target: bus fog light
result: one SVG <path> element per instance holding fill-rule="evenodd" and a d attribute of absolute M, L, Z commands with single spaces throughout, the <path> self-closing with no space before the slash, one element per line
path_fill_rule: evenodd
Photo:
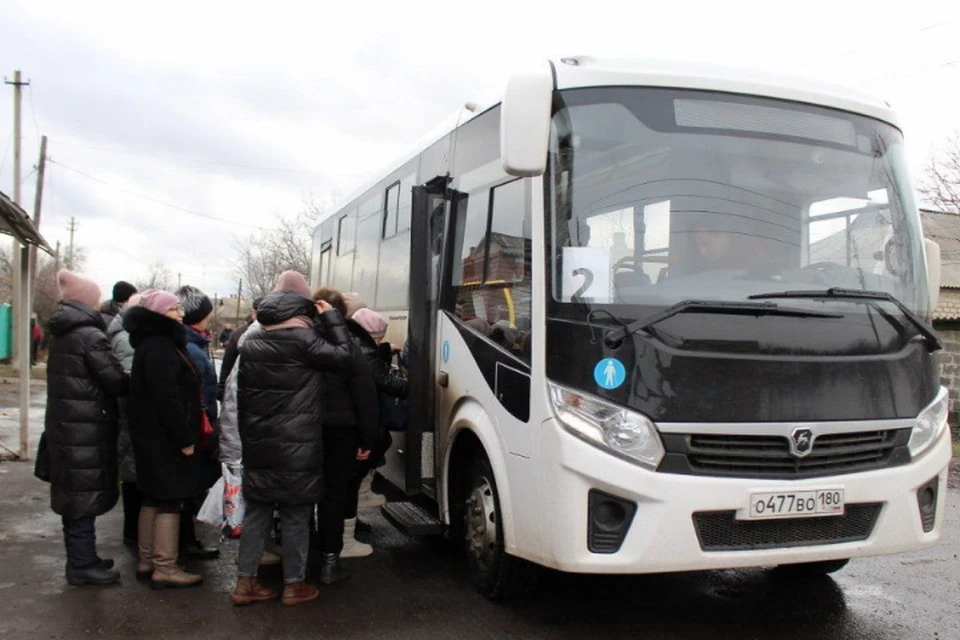
<path fill-rule="evenodd" d="M 916 495 L 923 531 L 928 533 L 933 530 L 936 520 L 936 513 L 939 484 L 939 476 L 936 476 L 917 489 Z"/>
<path fill-rule="evenodd" d="M 946 388 L 941 387 L 936 399 L 920 413 L 912 430 L 908 447 L 911 455 L 914 459 L 925 452 L 943 433 L 947 425 L 948 407 L 948 394 Z"/>
<path fill-rule="evenodd" d="M 555 413 L 561 425 L 569 432 L 594 445 L 648 467 L 656 469 L 665 453 L 655 424 L 644 415 L 624 408 L 597 397 L 554 384 L 549 382 L 550 395 Z"/>

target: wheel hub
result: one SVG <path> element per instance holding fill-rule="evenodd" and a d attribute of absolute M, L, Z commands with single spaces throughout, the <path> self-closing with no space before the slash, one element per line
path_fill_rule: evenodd
<path fill-rule="evenodd" d="M 466 503 L 466 510 L 465 521 L 467 550 L 474 560 L 485 569 L 491 569 L 495 557 L 497 538 L 496 507 L 492 487 L 486 478 L 481 478 Z"/>

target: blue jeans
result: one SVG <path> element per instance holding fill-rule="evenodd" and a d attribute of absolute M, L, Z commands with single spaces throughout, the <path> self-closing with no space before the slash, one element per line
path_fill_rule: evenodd
<path fill-rule="evenodd" d="M 309 543 L 310 521 L 314 508 L 311 503 L 304 505 L 276 505 L 281 517 L 282 539 L 283 574 L 285 584 L 305 581 Z M 244 577 L 256 577 L 264 547 L 273 525 L 274 504 L 247 501 L 243 522 L 243 530 L 240 542 L 238 565 L 238 575 Z"/>
<path fill-rule="evenodd" d="M 95 521 L 95 517 L 91 516 L 77 519 L 62 518 L 64 539 L 67 556 L 67 566 L 72 569 L 81 569 L 91 567 L 97 563 Z"/>

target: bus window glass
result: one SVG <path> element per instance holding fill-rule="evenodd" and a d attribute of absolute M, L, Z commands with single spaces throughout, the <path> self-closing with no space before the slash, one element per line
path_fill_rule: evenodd
<path fill-rule="evenodd" d="M 408 296 L 410 260 L 410 234 L 408 230 L 382 241 L 380 247 L 380 269 L 378 275 L 375 303 L 371 306 L 381 312 L 391 310 L 404 309 L 408 308 Z M 418 304 L 422 301 L 415 301 L 414 304 Z"/>
<path fill-rule="evenodd" d="M 354 239 L 355 235 L 354 231 L 355 223 L 353 216 L 349 215 L 342 216 L 338 223 L 338 231 L 337 254 L 341 256 L 354 250 Z"/>
<path fill-rule="evenodd" d="M 354 276 L 352 286 L 353 290 L 360 294 L 363 299 L 372 300 L 376 291 L 378 254 L 378 249 L 380 238 L 380 216 L 375 214 L 362 220 L 358 225 L 356 246 L 358 251 L 354 267 Z"/>
<path fill-rule="evenodd" d="M 384 209 L 383 238 L 391 237 L 396 234 L 398 230 L 397 224 L 399 204 L 400 184 L 396 183 L 387 189 L 385 196 Z"/>
<path fill-rule="evenodd" d="M 486 316 L 492 327 L 491 339 L 518 357 L 529 360 L 528 336 L 530 331 L 532 307 L 531 266 L 531 224 L 526 195 L 527 181 L 516 180 L 492 189 L 492 215 L 484 294 L 488 302 L 485 306 Z"/>
<path fill-rule="evenodd" d="M 459 250 L 454 257 L 458 260 L 452 271 L 454 285 L 477 284 L 482 283 L 483 273 L 483 267 L 486 251 L 485 235 L 487 230 L 489 197 L 487 191 L 480 191 L 469 195 L 465 208 L 464 218 L 457 223 L 458 241 Z"/>

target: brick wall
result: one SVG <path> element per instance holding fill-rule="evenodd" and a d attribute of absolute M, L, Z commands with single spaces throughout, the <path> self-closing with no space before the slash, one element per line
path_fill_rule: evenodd
<path fill-rule="evenodd" d="M 937 325 L 937 332 L 944 344 L 944 349 L 937 354 L 940 368 L 941 382 L 949 391 L 950 401 L 950 408 L 948 421 L 954 435 L 954 439 L 960 439 L 960 327 L 955 322 L 948 325 Z"/>

